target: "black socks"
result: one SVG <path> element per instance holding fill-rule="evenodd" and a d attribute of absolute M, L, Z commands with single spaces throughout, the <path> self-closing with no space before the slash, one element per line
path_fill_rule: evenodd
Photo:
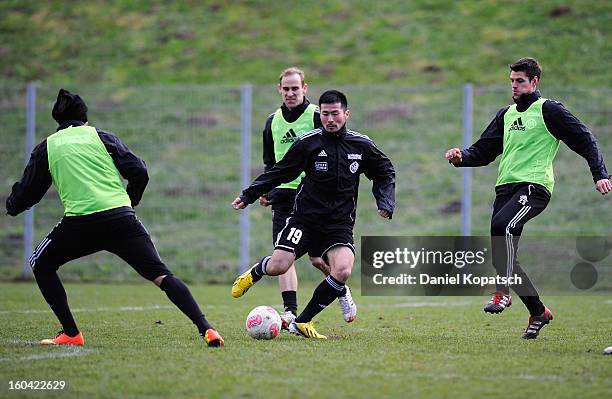
<path fill-rule="evenodd" d="M 315 290 L 312 298 L 303 311 L 296 319 L 295 321 L 301 323 L 310 321 L 320 312 L 342 294 L 345 290 L 345 284 L 337 280 L 330 275 L 326 277 L 326 279 L 319 284 Z"/>
<path fill-rule="evenodd" d="M 519 296 L 522 301 L 530 313 L 530 316 L 538 316 L 544 313 L 545 309 L 543 304 L 538 296 Z"/>
<path fill-rule="evenodd" d="M 77 336 L 79 332 L 67 302 L 67 295 L 56 271 L 47 271 L 34 268 L 34 276 L 41 292 L 47 303 L 48 303 L 63 327 L 64 333 L 71 337 Z"/>
<path fill-rule="evenodd" d="M 297 295 L 296 291 L 284 291 L 281 293 L 283 300 L 284 310 L 286 311 L 290 311 L 295 315 L 297 315 L 298 306 L 297 301 Z"/>
<path fill-rule="evenodd" d="M 266 275 L 266 266 L 271 257 L 272 256 L 266 256 L 260 260 L 251 270 L 251 274 L 253 278 L 253 282 L 257 282 L 258 281 L 265 275 Z"/>
<path fill-rule="evenodd" d="M 171 275 L 167 275 L 161 282 L 160 289 L 164 291 L 168 297 L 197 327 L 201 335 L 203 336 L 207 329 L 212 329 L 213 327 L 208 321 L 200 309 L 187 286 L 179 279 Z"/>

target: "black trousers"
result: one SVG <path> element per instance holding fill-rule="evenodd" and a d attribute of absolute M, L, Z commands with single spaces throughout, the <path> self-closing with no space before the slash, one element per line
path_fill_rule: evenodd
<path fill-rule="evenodd" d="M 514 275 L 521 277 L 522 285 L 512 286 L 513 289 L 525 303 L 525 297 L 538 297 L 538 292 L 517 260 L 518 242 L 525 224 L 544 210 L 550 201 L 550 194 L 547 189 L 540 185 L 528 183 L 513 183 L 496 187 L 496 195 L 491 222 L 492 250 L 492 260 L 498 276 L 510 277 Z M 509 284 L 497 285 L 497 290 L 509 294 Z"/>
<path fill-rule="evenodd" d="M 30 264 L 35 273 L 43 271 L 56 271 L 64 264 L 72 260 L 104 250 L 114 253 L 125 261 L 143 277 L 148 280 L 152 281 L 159 276 L 172 274 L 162 261 L 148 233 L 140 221 L 132 213 L 121 217 L 106 220 L 89 222 L 85 221 L 73 222 L 68 217 L 64 217 L 39 244 L 30 258 Z"/>

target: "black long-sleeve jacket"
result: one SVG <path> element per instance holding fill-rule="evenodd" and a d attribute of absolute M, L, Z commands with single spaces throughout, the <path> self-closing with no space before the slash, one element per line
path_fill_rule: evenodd
<path fill-rule="evenodd" d="M 378 208 L 393 213 L 395 204 L 395 173 L 392 163 L 385 154 L 380 151 L 368 137 L 342 127 L 340 131 L 333 133 L 326 132 L 323 128 L 317 129 L 303 135 L 292 146 L 283 158 L 268 171 L 259 176 L 242 194 L 241 199 L 246 204 L 253 203 L 259 196 L 282 183 L 294 180 L 303 170 L 306 174 L 297 190 L 293 212 L 297 219 L 315 226 L 320 225 L 339 224 L 352 227 L 355 221 L 359 182 L 359 177 L 362 172 L 368 179 L 373 180 L 372 192 L 376 200 Z"/>
<path fill-rule="evenodd" d="M 562 103 L 552 100 L 546 100 L 542 106 L 542 114 L 548 131 L 556 138 L 562 141 L 571 149 L 583 157 L 588 163 L 594 182 L 603 179 L 610 178 L 595 138 L 586 126 L 566 109 Z M 461 151 L 462 161 L 459 167 L 474 167 L 487 165 L 503 152 L 504 115 L 510 106 L 505 106 L 497 112 L 496 116 L 490 123 L 477 141 L 470 147 Z M 516 102 L 518 111 L 523 112 L 534 102 L 540 98 L 540 93 L 537 91 L 528 95 L 521 96 Z"/>
<path fill-rule="evenodd" d="M 9 215 L 15 216 L 38 203 L 52 184 L 52 179 L 48 163 L 47 144 L 45 139 L 35 147 L 26 166 L 21 180 L 13 185 L 11 194 L 6 201 L 6 210 Z M 97 129 L 98 134 L 119 172 L 128 182 L 126 191 L 130 198 L 133 207 L 139 204 L 149 179 L 146 166 L 143 160 L 134 155 L 128 147 L 114 134 Z M 81 126 L 84 122 L 76 121 L 67 121 L 58 127 L 57 132 L 71 126 Z M 120 213 L 133 212 L 132 209 L 119 209 L 102 212 L 106 217 Z M 87 216 L 77 218 L 87 218 Z"/>

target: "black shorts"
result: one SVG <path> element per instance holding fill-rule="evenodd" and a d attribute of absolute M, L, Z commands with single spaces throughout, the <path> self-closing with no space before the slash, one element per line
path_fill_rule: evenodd
<path fill-rule="evenodd" d="M 58 270 L 60 266 L 72 260 L 104 250 L 114 253 L 125 261 L 141 275 L 148 280 L 152 281 L 160 276 L 172 274 L 163 263 L 148 233 L 140 221 L 133 214 L 110 220 L 90 222 L 71 222 L 71 217 L 64 217 L 39 244 L 30 258 L 30 265 L 35 273 L 40 270 Z"/>
<path fill-rule="evenodd" d="M 278 235 L 285 226 L 287 221 L 291 216 L 291 212 L 282 210 L 272 210 L 272 241 L 274 246 L 277 240 Z"/>
<path fill-rule="evenodd" d="M 276 241 L 278 235 L 285 225 L 288 218 L 291 217 L 295 200 L 295 189 L 285 189 L 275 188 L 268 193 L 267 195 L 272 204 L 272 222 L 273 224 L 272 239 L 273 245 Z"/>
<path fill-rule="evenodd" d="M 350 248 L 353 253 L 355 253 L 352 228 L 344 225 L 334 225 L 311 227 L 297 220 L 293 217 L 289 217 L 286 221 L 285 225 L 278 235 L 275 244 L 275 249 L 282 250 L 294 253 L 296 260 L 307 253 L 312 257 L 321 257 L 325 259 L 328 251 L 334 247 L 343 246 Z"/>

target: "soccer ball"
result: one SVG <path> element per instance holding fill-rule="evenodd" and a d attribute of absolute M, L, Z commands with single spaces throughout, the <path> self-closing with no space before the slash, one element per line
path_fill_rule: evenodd
<path fill-rule="evenodd" d="M 246 329 L 250 336 L 257 339 L 271 340 L 277 336 L 281 329 L 281 320 L 280 316 L 276 310 L 269 306 L 258 306 L 249 313 L 246 320 Z"/>

